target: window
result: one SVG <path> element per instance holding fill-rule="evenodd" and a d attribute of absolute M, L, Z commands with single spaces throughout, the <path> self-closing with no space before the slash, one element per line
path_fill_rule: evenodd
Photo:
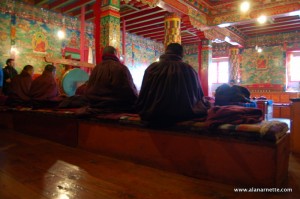
<path fill-rule="evenodd" d="M 213 61 L 211 65 L 209 67 L 209 77 L 210 81 L 212 84 L 217 83 L 228 83 L 229 79 L 229 73 L 228 58 L 223 58 L 221 59 L 213 59 Z"/>
<path fill-rule="evenodd" d="M 299 91 L 300 89 L 300 84 L 299 86 L 300 78 L 300 51 L 288 51 L 287 54 L 287 91 Z"/>
<path fill-rule="evenodd" d="M 209 65 L 209 95 L 212 96 L 213 96 L 215 91 L 217 87 L 224 83 L 228 83 L 229 79 L 229 66 L 228 57 L 223 57 L 221 58 L 213 58 L 212 62 L 213 63 Z"/>

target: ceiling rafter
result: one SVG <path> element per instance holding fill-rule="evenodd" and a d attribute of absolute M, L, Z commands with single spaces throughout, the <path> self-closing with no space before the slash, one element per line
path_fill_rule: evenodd
<path fill-rule="evenodd" d="M 69 5 L 62 8 L 61 11 L 65 13 L 68 13 L 81 7 L 91 3 L 96 1 L 94 0 L 81 0 L 79 1 L 78 1 L 74 3 Z"/>

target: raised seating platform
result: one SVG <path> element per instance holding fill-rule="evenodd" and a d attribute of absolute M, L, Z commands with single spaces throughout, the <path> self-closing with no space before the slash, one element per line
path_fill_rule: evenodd
<path fill-rule="evenodd" d="M 199 178 L 245 186 L 279 187 L 285 182 L 287 178 L 289 151 L 289 135 L 285 126 L 270 122 L 253 125 L 222 125 L 217 128 L 208 128 L 204 122 L 194 121 L 182 122 L 173 127 L 161 129 L 146 128 L 136 115 L 128 114 L 101 114 L 91 119 L 77 119 L 72 111 L 61 111 L 18 109 L 3 109 L 0 113 L 0 117 L 5 119 L 0 121 L 0 127 L 12 128 L 20 132 L 44 138 L 70 146 L 77 147 L 90 151 L 131 161 Z"/>

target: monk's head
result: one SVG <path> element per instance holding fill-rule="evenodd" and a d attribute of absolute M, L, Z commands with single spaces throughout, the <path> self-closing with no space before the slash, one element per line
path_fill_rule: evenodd
<path fill-rule="evenodd" d="M 56 72 L 56 67 L 53 65 L 49 64 L 45 66 L 44 72 L 48 72 L 53 74 L 54 77 Z"/>
<path fill-rule="evenodd" d="M 6 61 L 6 65 L 10 67 L 14 67 L 14 63 L 15 65 L 14 60 L 15 59 L 7 59 Z"/>
<path fill-rule="evenodd" d="M 183 57 L 183 48 L 180 44 L 176 43 L 170 43 L 167 47 L 165 53 L 168 54 L 174 54 L 178 56 Z"/>
<path fill-rule="evenodd" d="M 26 65 L 25 67 L 24 65 L 23 71 L 27 72 L 30 76 L 33 76 L 34 70 L 33 66 L 31 65 Z"/>
<path fill-rule="evenodd" d="M 114 47 L 110 46 L 106 46 L 103 50 L 103 55 L 106 54 L 112 54 L 116 56 L 117 56 L 117 51 Z"/>

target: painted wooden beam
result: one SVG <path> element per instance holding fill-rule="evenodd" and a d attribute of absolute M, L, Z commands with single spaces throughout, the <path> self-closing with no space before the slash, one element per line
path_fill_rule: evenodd
<path fill-rule="evenodd" d="M 49 0 L 35 0 L 35 4 L 36 6 L 40 6 L 44 4 L 47 4 Z"/>
<path fill-rule="evenodd" d="M 72 3 L 73 0 L 57 0 L 49 4 L 49 9 L 55 9 L 60 8 L 68 4 Z"/>
<path fill-rule="evenodd" d="M 61 9 L 63 13 L 67 13 L 77 9 L 82 6 L 84 6 L 93 2 L 95 2 L 95 0 L 81 0 L 79 1 L 78 1 L 74 3 L 64 7 Z"/>

